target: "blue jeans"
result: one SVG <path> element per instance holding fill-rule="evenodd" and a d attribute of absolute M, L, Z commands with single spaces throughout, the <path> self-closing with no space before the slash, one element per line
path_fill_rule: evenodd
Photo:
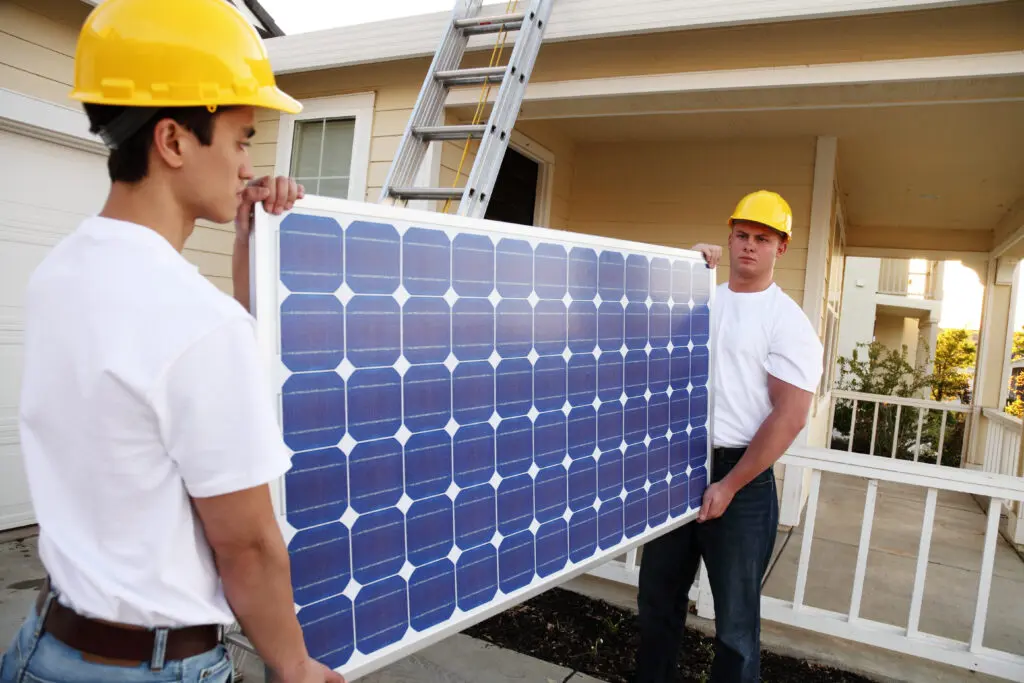
<path fill-rule="evenodd" d="M 778 508 L 775 477 L 772 468 L 768 468 L 737 493 L 724 514 L 718 519 L 703 523 L 692 522 L 644 545 L 642 556 L 638 596 L 640 644 L 637 660 L 636 683 L 668 683 L 675 680 L 678 657 L 688 609 L 688 592 L 694 581 L 700 559 L 704 559 L 714 600 L 716 625 L 715 654 L 710 679 L 712 683 L 752 683 L 760 680 L 760 598 L 762 581 L 770 562 L 777 532 Z M 740 459 L 743 449 L 727 449 L 714 455 L 712 481 L 720 481 Z"/>
<path fill-rule="evenodd" d="M 136 666 L 107 665 L 85 660 L 81 652 L 69 647 L 48 633 L 41 631 L 39 617 L 33 604 L 26 619 L 5 653 L 0 656 L 0 683 L 230 683 L 233 679 L 232 663 L 225 648 L 221 645 L 205 653 L 186 659 L 162 662 L 162 667 L 153 668 L 152 663 Z M 49 600 L 56 599 L 51 591 Z M 155 663 L 160 664 L 158 652 Z"/>

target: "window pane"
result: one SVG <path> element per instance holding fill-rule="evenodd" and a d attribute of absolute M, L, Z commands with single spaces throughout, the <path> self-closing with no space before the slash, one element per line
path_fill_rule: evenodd
<path fill-rule="evenodd" d="M 342 178 L 338 179 L 324 179 L 320 181 L 318 195 L 343 199 L 348 199 L 348 190 L 349 182 L 347 178 Z"/>
<path fill-rule="evenodd" d="M 355 123 L 354 119 L 336 119 L 326 121 L 326 127 L 321 176 L 330 177 L 349 176 L 352 159 L 352 152 Z"/>
<path fill-rule="evenodd" d="M 319 187 L 320 182 L 318 178 L 309 178 L 295 177 L 296 182 L 302 185 L 306 194 L 310 194 L 315 195 L 319 194 Z"/>
<path fill-rule="evenodd" d="M 324 124 L 323 120 L 315 120 L 313 121 L 298 121 L 295 126 L 291 167 L 291 175 L 303 177 L 320 177 L 320 158 Z"/>

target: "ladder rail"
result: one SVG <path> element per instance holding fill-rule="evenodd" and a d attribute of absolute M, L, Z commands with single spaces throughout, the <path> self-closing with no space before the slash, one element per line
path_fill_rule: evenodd
<path fill-rule="evenodd" d="M 447 212 L 452 202 L 458 202 L 460 215 L 482 218 L 486 212 L 539 51 L 552 8 L 553 0 L 529 0 L 528 10 L 516 12 L 520 0 L 510 1 L 505 14 L 481 15 L 483 0 L 458 0 L 427 73 L 380 193 L 380 203 L 393 205 L 419 199 L 445 199 L 443 212 Z M 465 139 L 455 180 L 450 188 L 417 188 L 416 181 L 431 143 Z M 451 87 L 482 84 L 481 97 L 471 124 L 447 125 L 444 120 L 446 102 Z M 490 66 L 481 68 L 461 68 L 471 36 L 496 32 L 502 36 L 492 53 Z M 498 64 L 510 32 L 518 32 L 508 61 L 503 67 Z M 480 140 L 468 173 L 463 170 L 474 138 Z M 488 116 L 483 116 L 491 89 L 499 86 Z M 464 187 L 457 187 L 463 177 L 468 178 Z"/>
<path fill-rule="evenodd" d="M 514 126 L 534 67 L 553 4 L 550 0 L 532 0 L 528 9 L 507 66 L 508 71 L 495 98 L 484 135 L 476 152 L 476 156 L 467 181 L 466 190 L 458 210 L 459 215 L 480 218 L 484 217 L 497 177 L 499 169 L 509 144 Z"/>
<path fill-rule="evenodd" d="M 464 56 L 470 38 L 455 25 L 457 21 L 474 18 L 480 9 L 484 0 L 458 0 L 448 24 L 443 33 L 441 43 L 426 74 L 411 115 L 407 123 L 393 161 L 381 190 L 380 203 L 395 203 L 390 190 L 395 187 L 412 186 L 425 158 L 430 142 L 419 139 L 413 129 L 425 126 L 435 126 L 440 123 L 449 90 L 434 77 L 440 71 L 452 71 L 458 68 Z"/>

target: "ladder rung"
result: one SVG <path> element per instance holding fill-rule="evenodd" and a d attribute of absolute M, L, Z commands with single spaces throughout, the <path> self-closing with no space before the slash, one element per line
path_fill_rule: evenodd
<path fill-rule="evenodd" d="M 473 68 L 445 71 L 438 71 L 435 75 L 436 79 L 448 85 L 471 85 L 482 84 L 488 81 L 498 83 L 502 81 L 506 71 L 506 67 L 485 67 L 481 68 Z"/>
<path fill-rule="evenodd" d="M 395 197 L 408 200 L 436 200 L 447 199 L 458 200 L 462 198 L 464 192 L 464 188 L 437 188 L 415 187 L 409 188 L 397 187 L 390 190 L 390 194 Z"/>
<path fill-rule="evenodd" d="M 486 125 L 460 125 L 438 126 L 421 126 L 413 128 L 413 133 L 422 139 L 427 141 L 442 140 L 459 140 L 467 138 L 473 138 L 478 139 L 482 138 L 486 130 Z"/>
<path fill-rule="evenodd" d="M 526 17 L 523 13 L 480 17 L 457 20 L 455 24 L 456 28 L 462 29 L 466 35 L 476 35 L 499 32 L 503 30 L 510 31 L 516 31 L 521 28 Z"/>

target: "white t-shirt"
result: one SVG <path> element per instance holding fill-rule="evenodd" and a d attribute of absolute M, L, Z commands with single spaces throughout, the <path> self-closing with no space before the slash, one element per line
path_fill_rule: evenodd
<path fill-rule="evenodd" d="M 258 353 L 252 316 L 234 300 L 215 288 L 159 234 L 140 225 L 93 217 L 55 247 L 31 277 L 26 299 L 25 353 L 20 418 L 22 446 L 33 503 L 40 526 L 39 553 L 65 605 L 91 617 L 150 628 L 233 622 L 205 535 L 189 500 L 242 490 L 274 480 L 290 468 L 290 457 L 277 424 L 271 391 Z"/>
<path fill-rule="evenodd" d="M 817 388 L 823 369 L 823 346 L 802 309 L 776 283 L 760 293 L 737 293 L 729 289 L 728 282 L 717 286 L 712 312 L 713 374 L 714 396 L 713 434 L 715 447 L 743 447 L 748 445 L 772 409 L 768 391 L 768 374 L 811 393 Z"/>

